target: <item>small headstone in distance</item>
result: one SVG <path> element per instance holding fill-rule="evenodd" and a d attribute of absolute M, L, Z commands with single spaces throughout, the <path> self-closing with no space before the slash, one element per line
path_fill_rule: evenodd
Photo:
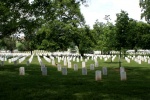
<path fill-rule="evenodd" d="M 24 67 L 20 67 L 19 70 L 19 75 L 25 75 L 25 68 Z"/>
<path fill-rule="evenodd" d="M 14 61 L 14 65 L 16 66 L 17 65 L 17 61 L 18 60 Z"/>
<path fill-rule="evenodd" d="M 95 71 L 95 80 L 98 81 L 102 80 L 102 77 L 101 72 L 102 71 L 99 70 Z"/>
<path fill-rule="evenodd" d="M 83 68 L 82 69 L 82 75 L 87 75 L 87 68 L 85 67 Z"/>
<path fill-rule="evenodd" d="M 82 62 L 82 68 L 86 67 L 85 62 Z"/>
<path fill-rule="evenodd" d="M 76 64 L 74 64 L 74 71 L 78 71 L 78 65 Z"/>
<path fill-rule="evenodd" d="M 94 64 L 90 64 L 90 70 L 94 70 Z"/>
<path fill-rule="evenodd" d="M 99 66 L 98 61 L 95 61 L 95 67 L 98 67 Z"/>
<path fill-rule="evenodd" d="M 61 71 L 61 64 L 57 64 L 57 70 L 60 71 Z"/>
<path fill-rule="evenodd" d="M 79 58 L 77 56 L 76 62 L 79 62 Z"/>
<path fill-rule="evenodd" d="M 67 62 L 65 58 L 64 61 L 64 66 L 67 66 Z"/>
<path fill-rule="evenodd" d="M 30 62 L 29 64 L 29 59 L 26 63 L 27 66 L 29 66 Z"/>
<path fill-rule="evenodd" d="M 52 65 L 55 66 L 55 60 L 52 60 Z"/>
<path fill-rule="evenodd" d="M 67 69 L 68 68 L 64 67 L 62 69 L 62 75 L 67 75 Z"/>
<path fill-rule="evenodd" d="M 42 67 L 42 75 L 47 75 L 47 67 Z"/>
<path fill-rule="evenodd" d="M 69 68 L 73 67 L 71 66 L 71 62 L 69 60 L 68 64 L 68 68 Z"/>
<path fill-rule="evenodd" d="M 107 67 L 103 67 L 102 70 L 103 75 L 107 75 Z"/>
<path fill-rule="evenodd" d="M 122 81 L 127 79 L 126 74 L 126 72 L 122 72 L 120 73 L 121 81 Z"/>

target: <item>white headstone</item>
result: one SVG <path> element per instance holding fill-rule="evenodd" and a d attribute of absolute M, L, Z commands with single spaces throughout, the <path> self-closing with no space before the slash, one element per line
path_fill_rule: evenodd
<path fill-rule="evenodd" d="M 16 66 L 17 65 L 17 61 L 18 60 L 14 61 L 14 65 Z"/>
<path fill-rule="evenodd" d="M 126 80 L 127 79 L 126 74 L 126 72 L 121 72 L 120 74 L 121 80 Z"/>
<path fill-rule="evenodd" d="M 87 69 L 88 68 L 84 67 L 82 69 L 82 75 L 87 75 Z"/>
<path fill-rule="evenodd" d="M 94 64 L 90 64 L 90 70 L 94 70 Z"/>
<path fill-rule="evenodd" d="M 103 75 L 107 75 L 107 67 L 103 67 L 102 70 Z"/>
<path fill-rule="evenodd" d="M 95 67 L 98 67 L 99 66 L 98 61 L 95 61 Z"/>
<path fill-rule="evenodd" d="M 67 75 L 67 69 L 68 68 L 64 67 L 62 69 L 62 75 Z"/>
<path fill-rule="evenodd" d="M 83 59 L 81 55 L 80 61 L 83 61 Z"/>
<path fill-rule="evenodd" d="M 78 65 L 76 64 L 74 64 L 74 71 L 78 71 Z"/>
<path fill-rule="evenodd" d="M 79 58 L 77 57 L 76 61 L 77 59 L 77 62 L 79 62 Z"/>
<path fill-rule="evenodd" d="M 67 66 L 67 62 L 65 58 L 64 61 L 64 66 Z"/>
<path fill-rule="evenodd" d="M 42 63 L 41 66 L 41 70 L 42 72 L 42 68 L 46 66 Z"/>
<path fill-rule="evenodd" d="M 122 72 L 126 72 L 125 71 L 124 67 L 120 67 L 120 73 Z"/>
<path fill-rule="evenodd" d="M 86 67 L 86 66 L 85 62 L 82 62 L 82 68 Z"/>
<path fill-rule="evenodd" d="M 150 58 L 148 61 L 148 64 L 150 64 Z"/>
<path fill-rule="evenodd" d="M 29 59 L 26 63 L 27 66 L 29 66 L 30 62 L 29 64 Z"/>
<path fill-rule="evenodd" d="M 55 60 L 52 60 L 52 65 L 55 66 Z"/>
<path fill-rule="evenodd" d="M 42 69 L 42 75 L 47 75 L 47 67 L 41 67 Z"/>
<path fill-rule="evenodd" d="M 57 64 L 57 70 L 60 71 L 61 71 L 61 64 Z"/>
<path fill-rule="evenodd" d="M 71 62 L 69 60 L 68 62 L 68 68 L 71 68 L 72 66 Z"/>
<path fill-rule="evenodd" d="M 25 75 L 25 68 L 24 67 L 20 67 L 19 70 L 19 75 Z"/>
<path fill-rule="evenodd" d="M 99 70 L 95 71 L 95 80 L 98 81 L 102 80 L 102 77 L 101 72 L 102 71 Z"/>

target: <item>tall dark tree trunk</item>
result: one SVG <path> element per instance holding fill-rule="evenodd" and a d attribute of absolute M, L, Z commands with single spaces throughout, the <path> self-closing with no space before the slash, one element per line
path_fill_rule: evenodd
<path fill-rule="evenodd" d="M 112 49 L 110 53 L 111 55 L 111 63 L 112 61 Z"/>
<path fill-rule="evenodd" d="M 32 48 L 30 51 L 30 52 L 32 56 Z"/>
<path fill-rule="evenodd" d="M 83 58 L 84 56 L 84 50 L 79 50 L 80 53 Z"/>

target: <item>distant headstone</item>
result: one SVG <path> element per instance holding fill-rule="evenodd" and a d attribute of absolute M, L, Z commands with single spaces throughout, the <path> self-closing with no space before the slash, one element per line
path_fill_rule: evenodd
<path fill-rule="evenodd" d="M 30 62 L 29 64 L 29 59 L 26 63 L 27 66 L 29 66 Z"/>
<path fill-rule="evenodd" d="M 86 67 L 85 62 L 82 62 L 82 68 Z"/>
<path fill-rule="evenodd" d="M 14 65 L 16 66 L 17 65 L 17 61 L 18 60 L 14 61 Z"/>
<path fill-rule="evenodd" d="M 64 67 L 62 69 L 62 75 L 67 75 L 67 69 L 68 68 Z"/>
<path fill-rule="evenodd" d="M 89 61 L 87 60 L 89 59 L 85 59 L 85 62 Z"/>
<path fill-rule="evenodd" d="M 25 68 L 24 67 L 20 67 L 19 70 L 19 75 L 25 75 Z"/>
<path fill-rule="evenodd" d="M 80 61 L 83 61 L 82 55 L 80 58 Z"/>
<path fill-rule="evenodd" d="M 87 75 L 87 69 L 88 68 L 84 67 L 82 69 L 82 75 Z"/>
<path fill-rule="evenodd" d="M 102 77 L 101 72 L 102 71 L 99 70 L 95 71 L 95 80 L 98 81 L 102 80 Z"/>
<path fill-rule="evenodd" d="M 47 75 L 47 67 L 42 67 L 42 75 Z"/>
<path fill-rule="evenodd" d="M 95 61 L 95 67 L 98 67 L 99 66 L 98 61 Z"/>
<path fill-rule="evenodd" d="M 74 71 L 78 71 L 78 65 L 76 64 L 74 64 Z"/>
<path fill-rule="evenodd" d="M 10 63 L 13 61 L 10 59 L 7 61 Z"/>
<path fill-rule="evenodd" d="M 67 62 L 65 58 L 64 61 L 64 66 L 67 66 Z"/>
<path fill-rule="evenodd" d="M 126 74 L 126 72 L 122 72 L 120 73 L 121 81 L 122 81 L 127 79 Z"/>
<path fill-rule="evenodd" d="M 60 63 L 60 58 L 58 56 L 58 63 Z"/>
<path fill-rule="evenodd" d="M 68 61 L 68 68 L 71 68 L 72 66 L 70 61 Z"/>
<path fill-rule="evenodd" d="M 79 62 L 79 58 L 77 57 L 76 61 Z"/>
<path fill-rule="evenodd" d="M 61 71 L 61 64 L 57 64 L 57 70 L 60 71 Z"/>
<path fill-rule="evenodd" d="M 94 64 L 90 64 L 90 70 L 94 70 Z"/>
<path fill-rule="evenodd" d="M 55 66 L 55 60 L 52 60 L 52 65 Z"/>
<path fill-rule="evenodd" d="M 103 75 L 107 75 L 107 67 L 103 67 L 102 70 Z"/>
<path fill-rule="evenodd" d="M 150 64 L 150 59 L 148 59 L 148 64 Z"/>

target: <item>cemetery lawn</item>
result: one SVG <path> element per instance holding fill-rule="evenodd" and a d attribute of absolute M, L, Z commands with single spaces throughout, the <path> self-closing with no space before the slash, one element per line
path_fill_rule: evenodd
<path fill-rule="evenodd" d="M 128 63 L 124 60 L 122 60 L 122 66 L 126 68 L 125 69 L 127 74 L 127 80 L 125 81 L 120 81 L 120 77 L 117 60 L 116 58 L 115 61 L 111 63 L 110 60 L 106 61 L 98 59 L 99 63 L 99 67 L 95 68 L 96 69 L 92 72 L 89 68 L 91 63 L 95 63 L 94 62 L 90 60 L 86 63 L 87 69 L 87 75 L 82 75 L 81 64 L 81 62 L 78 63 L 79 68 L 80 67 L 78 71 L 74 71 L 72 67 L 72 69 L 68 69 L 68 75 L 62 75 L 62 73 L 58 71 L 57 70 L 56 66 L 52 66 L 51 64 L 47 62 L 41 57 L 42 60 L 45 65 L 48 69 L 48 75 L 46 76 L 42 76 L 42 75 L 39 63 L 36 56 L 35 56 L 30 66 L 26 66 L 26 62 L 28 58 L 22 63 L 15 66 L 11 63 L 6 62 L 3 64 L 5 65 L 0 67 L 0 100 L 55 100 L 53 99 L 62 100 L 100 100 L 104 99 L 105 100 L 148 100 L 150 97 L 150 65 L 144 62 L 141 64 L 136 63 L 135 61 L 131 61 L 131 63 Z M 106 76 L 103 75 L 101 81 L 95 81 L 95 71 L 97 70 L 101 70 L 105 65 L 108 69 L 108 75 Z M 24 66 L 25 68 L 25 76 L 20 76 L 19 73 L 19 67 L 21 67 Z M 75 63 L 74 61 L 72 64 Z"/>

